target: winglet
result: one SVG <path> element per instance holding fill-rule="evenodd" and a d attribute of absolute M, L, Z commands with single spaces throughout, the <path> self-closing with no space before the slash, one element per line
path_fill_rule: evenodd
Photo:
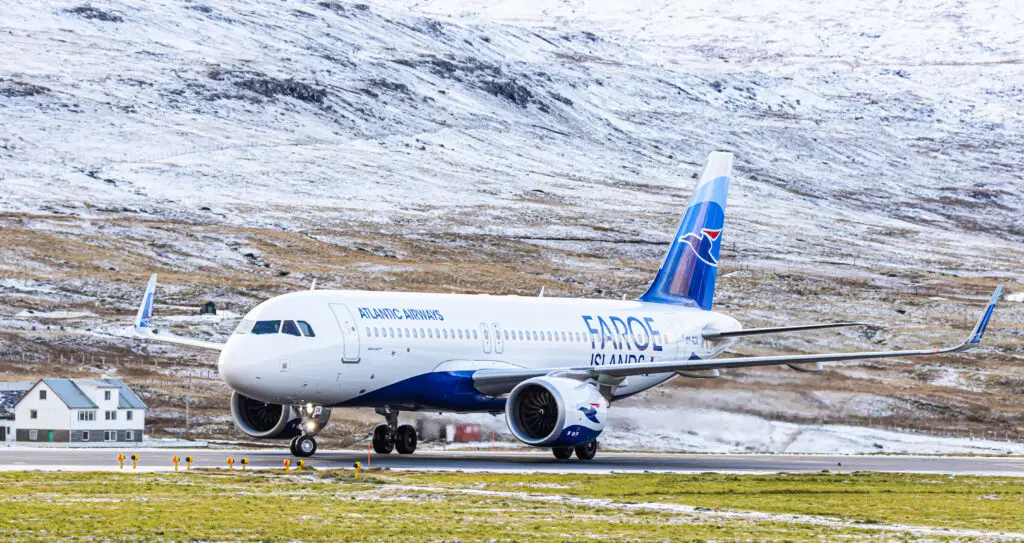
<path fill-rule="evenodd" d="M 141 304 L 138 311 L 134 324 L 137 333 L 143 330 L 151 330 L 151 323 L 157 278 L 157 274 L 152 274 L 150 278 Z"/>
<path fill-rule="evenodd" d="M 997 302 L 1001 296 L 1003 285 L 999 285 L 996 289 L 985 310 L 975 326 L 967 343 L 972 346 L 980 344 L 981 340 L 990 320 Z"/>

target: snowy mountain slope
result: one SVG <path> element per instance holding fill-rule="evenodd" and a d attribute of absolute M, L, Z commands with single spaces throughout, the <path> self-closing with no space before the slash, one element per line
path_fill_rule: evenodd
<path fill-rule="evenodd" d="M 737 153 L 737 176 L 730 197 L 719 305 L 750 325 L 842 318 L 875 320 L 893 327 L 875 336 L 816 334 L 744 343 L 740 353 L 897 346 L 949 341 L 971 324 L 975 308 L 998 281 L 1012 294 L 1024 291 L 1024 197 L 1022 193 L 1022 17 L 1012 2 L 940 3 L 908 2 L 826 3 L 527 1 L 392 0 L 367 4 L 329 1 L 184 1 L 34 2 L 17 0 L 0 9 L 0 356 L 44 355 L 52 350 L 140 350 L 121 328 L 149 271 L 162 272 L 162 313 L 186 313 L 207 298 L 244 310 L 269 295 L 307 286 L 314 277 L 326 286 L 533 294 L 542 286 L 557 294 L 612 296 L 638 295 L 655 270 L 706 152 L 725 148 Z M 954 412 L 987 425 L 1024 424 L 1017 397 L 1024 386 L 1024 307 L 1004 303 L 992 328 L 991 347 L 928 372 L 898 364 L 886 372 L 843 367 L 816 379 L 775 370 L 736 371 L 719 384 L 680 382 L 716 407 L 782 418 L 799 416 L 802 406 L 738 405 L 727 392 L 776 386 L 797 396 L 818 388 L 913 398 L 919 412 Z M 948 373 L 979 369 L 984 376 L 974 391 L 939 385 Z M 231 324 L 193 321 L 172 324 L 206 337 L 224 337 Z M 19 315 L 23 310 L 91 312 L 94 316 L 66 321 Z M 17 364 L 11 376 L 38 371 L 33 365 Z M 199 355 L 162 347 L 155 352 L 178 356 Z"/>

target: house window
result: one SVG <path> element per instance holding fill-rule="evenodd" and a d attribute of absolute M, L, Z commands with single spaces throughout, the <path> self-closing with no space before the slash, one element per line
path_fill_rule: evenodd
<path fill-rule="evenodd" d="M 133 433 L 134 432 L 130 430 L 125 432 L 125 437 L 127 441 L 134 441 Z"/>
<path fill-rule="evenodd" d="M 105 392 L 104 390 L 104 400 L 107 401 L 111 400 L 111 392 L 110 390 L 106 390 Z"/>
<path fill-rule="evenodd" d="M 40 390 L 39 393 L 39 399 L 42 400 L 46 400 L 47 398 L 47 391 L 45 390 Z"/>
<path fill-rule="evenodd" d="M 129 421 L 133 420 L 133 411 L 129 411 L 126 411 L 126 420 L 130 420 Z"/>
<path fill-rule="evenodd" d="M 89 441 L 89 432 L 87 431 L 83 431 L 82 434 L 82 441 Z"/>
<path fill-rule="evenodd" d="M 38 431 L 36 430 L 29 430 L 29 440 L 34 441 L 38 440 Z"/>
<path fill-rule="evenodd" d="M 38 417 L 38 415 L 37 410 L 30 410 L 30 419 L 37 419 Z"/>
<path fill-rule="evenodd" d="M 117 439 L 117 432 L 115 431 L 104 431 L 104 440 L 107 441 L 116 441 Z"/>
<path fill-rule="evenodd" d="M 96 412 L 94 411 L 81 410 L 78 414 L 78 421 L 92 421 L 96 420 Z"/>
<path fill-rule="evenodd" d="M 106 411 L 105 414 L 105 420 L 110 421 L 118 420 L 117 419 L 117 412 L 115 411 Z"/>

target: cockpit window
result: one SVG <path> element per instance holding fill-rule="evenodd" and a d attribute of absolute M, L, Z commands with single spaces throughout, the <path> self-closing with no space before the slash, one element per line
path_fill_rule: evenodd
<path fill-rule="evenodd" d="M 288 320 L 283 322 L 283 325 L 281 329 L 281 333 L 295 336 L 299 336 L 301 335 L 298 328 L 295 323 L 295 321 Z"/>
<path fill-rule="evenodd" d="M 268 334 L 277 334 L 281 326 L 281 320 L 271 320 L 269 321 L 257 321 L 252 329 L 251 333 L 255 335 Z"/>
<path fill-rule="evenodd" d="M 240 335 L 248 333 L 253 327 L 256 321 L 250 320 L 242 320 L 237 327 L 234 333 Z"/>
<path fill-rule="evenodd" d="M 307 322 L 303 321 L 297 321 L 298 326 L 302 332 L 304 336 L 309 337 L 315 337 L 315 334 L 312 328 Z"/>

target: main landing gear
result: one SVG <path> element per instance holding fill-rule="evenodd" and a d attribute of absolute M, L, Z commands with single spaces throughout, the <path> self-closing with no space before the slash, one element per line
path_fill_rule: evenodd
<path fill-rule="evenodd" d="M 376 412 L 384 416 L 388 423 L 375 426 L 372 442 L 374 451 L 380 454 L 388 454 L 396 449 L 401 454 L 411 454 L 415 451 L 418 440 L 415 428 L 410 425 L 404 425 L 398 426 L 398 411 L 387 408 L 377 408 Z"/>
<path fill-rule="evenodd" d="M 589 442 L 575 447 L 553 447 L 552 452 L 556 459 L 563 460 L 569 459 L 575 453 L 578 459 L 583 460 L 590 460 L 594 458 L 598 449 L 598 443 L 596 439 Z"/>
<path fill-rule="evenodd" d="M 293 456 L 300 457 L 310 457 L 317 451 L 317 442 L 313 436 L 304 434 L 296 437 L 291 440 L 290 447 L 290 451 Z"/>

